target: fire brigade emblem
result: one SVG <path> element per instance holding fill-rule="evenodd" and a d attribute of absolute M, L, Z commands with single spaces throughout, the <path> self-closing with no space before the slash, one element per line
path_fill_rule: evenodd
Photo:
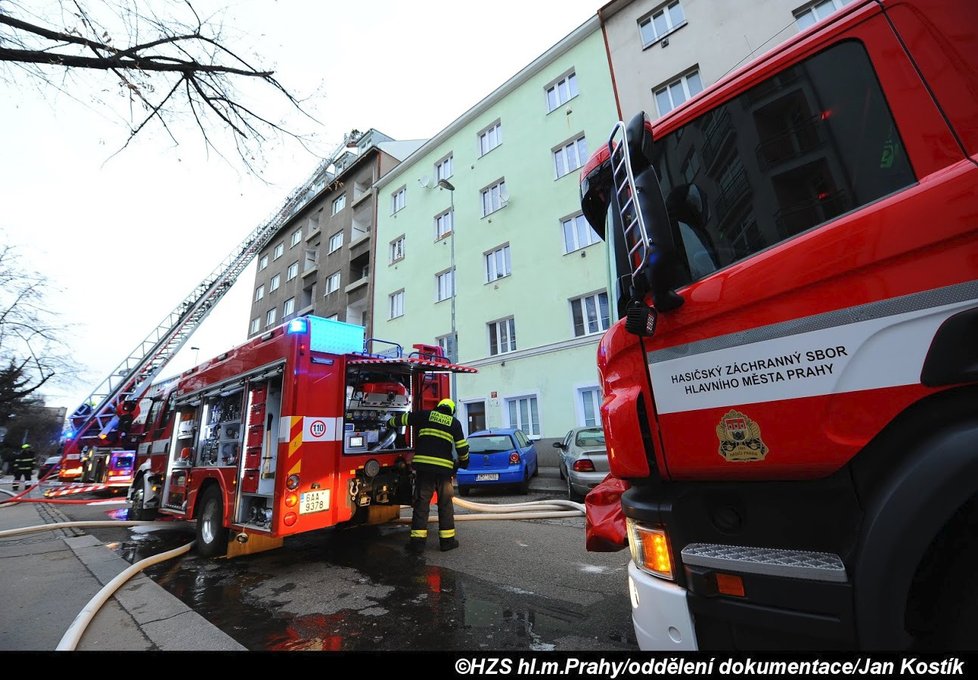
<path fill-rule="evenodd" d="M 764 460 L 769 448 L 763 443 L 759 426 L 744 414 L 737 411 L 731 410 L 724 415 L 716 428 L 719 444 L 718 453 L 729 462 L 746 462 Z"/>

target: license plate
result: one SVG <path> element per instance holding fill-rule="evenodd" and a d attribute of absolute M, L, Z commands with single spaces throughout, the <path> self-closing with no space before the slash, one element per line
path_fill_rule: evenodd
<path fill-rule="evenodd" d="M 499 473 L 488 473 L 486 474 L 477 474 L 475 480 L 476 481 L 498 481 L 499 477 Z"/>
<path fill-rule="evenodd" d="M 323 490 L 319 491 L 313 491 L 300 494 L 300 514 L 308 514 L 327 510 L 329 506 L 329 490 Z"/>

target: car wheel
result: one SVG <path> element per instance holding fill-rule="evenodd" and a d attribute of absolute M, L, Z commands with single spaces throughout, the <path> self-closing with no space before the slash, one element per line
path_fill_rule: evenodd
<path fill-rule="evenodd" d="M 538 477 L 539 473 L 539 462 L 537 459 L 535 466 L 534 471 L 532 475 L 534 477 Z"/>
<path fill-rule="evenodd" d="M 140 521 L 146 521 L 154 519 L 156 515 L 156 508 L 147 508 L 145 504 L 145 489 L 143 481 L 141 479 L 132 495 L 131 505 L 128 515 L 131 520 Z"/>
<path fill-rule="evenodd" d="M 217 557 L 226 554 L 228 535 L 228 531 L 223 525 L 223 504 L 219 487 L 211 486 L 205 492 L 199 506 L 196 529 L 196 549 L 203 557 Z"/>
<path fill-rule="evenodd" d="M 566 480 L 567 476 L 564 468 L 563 461 L 561 461 L 558 466 L 559 470 L 560 479 L 562 480 Z"/>
<path fill-rule="evenodd" d="M 584 499 L 584 497 L 574 491 L 569 476 L 566 478 L 567 486 L 568 499 L 572 501 L 578 502 L 582 502 Z"/>
<path fill-rule="evenodd" d="M 466 497 L 470 495 L 471 491 L 471 487 L 467 486 L 459 486 L 458 489 L 460 496 Z"/>
<path fill-rule="evenodd" d="M 526 469 L 524 474 L 524 478 L 523 482 L 519 485 L 518 490 L 521 495 L 527 495 L 529 491 L 530 481 L 530 474 L 528 469 Z"/>

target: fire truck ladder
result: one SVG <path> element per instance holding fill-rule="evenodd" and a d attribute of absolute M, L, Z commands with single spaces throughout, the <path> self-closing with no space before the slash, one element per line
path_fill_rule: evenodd
<path fill-rule="evenodd" d="M 634 279 L 648 263 L 650 238 L 642 213 L 636 202 L 637 196 L 634 174 L 628 152 L 628 144 L 626 128 L 624 122 L 618 122 L 614 128 L 608 142 L 614 184 L 625 244 L 628 252 Z"/>
<path fill-rule="evenodd" d="M 332 158 L 320 164 L 306 182 L 290 194 L 282 206 L 273 216 L 251 232 L 237 248 L 233 251 L 173 310 L 136 347 L 88 396 L 70 418 L 72 422 L 84 417 L 84 421 L 74 428 L 70 436 L 76 442 L 87 433 L 96 429 L 104 437 L 117 425 L 121 406 L 126 402 L 140 399 L 163 368 L 187 341 L 232 286 L 240 274 L 255 256 L 298 211 L 334 177 L 328 170 Z"/>

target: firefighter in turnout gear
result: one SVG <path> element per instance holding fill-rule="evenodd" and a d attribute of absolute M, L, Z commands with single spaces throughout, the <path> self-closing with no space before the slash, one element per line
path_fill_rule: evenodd
<path fill-rule="evenodd" d="M 13 463 L 13 491 L 19 491 L 19 480 L 22 478 L 25 482 L 25 488 L 29 488 L 35 463 L 35 456 L 30 444 L 24 443 Z"/>
<path fill-rule="evenodd" d="M 388 420 L 388 425 L 394 427 L 413 426 L 415 430 L 415 453 L 413 461 L 416 476 L 410 539 L 406 547 L 408 551 L 418 553 L 423 551 L 426 543 L 428 519 L 432 494 L 437 491 L 440 547 L 441 552 L 459 548 L 454 525 L 453 491 L 452 478 L 458 467 L 467 468 L 469 460 L 468 446 L 460 422 L 454 417 L 455 405 L 451 399 L 442 399 L 434 410 L 398 414 Z M 457 461 L 453 457 L 453 447 L 457 453 Z"/>

